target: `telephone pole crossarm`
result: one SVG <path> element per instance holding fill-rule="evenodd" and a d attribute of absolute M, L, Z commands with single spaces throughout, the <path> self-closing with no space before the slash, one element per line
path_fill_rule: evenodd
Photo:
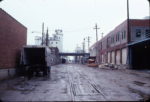
<path fill-rule="evenodd" d="M 99 28 L 98 27 L 96 23 L 94 28 L 96 31 L 96 43 L 98 40 L 98 29 L 101 29 Z"/>

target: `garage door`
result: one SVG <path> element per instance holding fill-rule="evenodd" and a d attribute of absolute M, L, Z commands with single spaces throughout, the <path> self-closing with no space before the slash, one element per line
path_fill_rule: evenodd
<path fill-rule="evenodd" d="M 127 48 L 123 48 L 122 51 L 122 64 L 126 64 L 127 60 Z"/>
<path fill-rule="evenodd" d="M 108 63 L 110 63 L 110 60 L 111 56 L 109 55 L 111 55 L 109 51 L 108 53 Z"/>
<path fill-rule="evenodd" d="M 112 60 L 112 64 L 115 64 L 115 52 L 113 50 L 111 56 Z"/>
<path fill-rule="evenodd" d="M 116 53 L 116 64 L 118 65 L 122 64 L 120 62 L 120 57 L 121 59 L 120 54 L 120 50 L 117 50 Z"/>

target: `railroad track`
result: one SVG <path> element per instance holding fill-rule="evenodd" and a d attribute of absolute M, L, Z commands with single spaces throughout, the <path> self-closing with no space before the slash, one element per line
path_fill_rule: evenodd
<path fill-rule="evenodd" d="M 75 100 L 79 97 L 92 97 L 96 96 L 99 97 L 97 96 L 103 97 L 103 100 L 107 100 L 104 93 L 103 94 L 103 89 L 101 87 L 97 86 L 95 82 L 92 80 L 91 79 L 91 78 L 79 70 L 71 70 L 67 69 L 68 75 L 69 84 L 70 88 L 71 98 L 72 96 L 72 101 L 77 101 Z"/>

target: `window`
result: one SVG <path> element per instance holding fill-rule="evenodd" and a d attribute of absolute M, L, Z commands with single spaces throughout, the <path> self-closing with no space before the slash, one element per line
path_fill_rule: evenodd
<path fill-rule="evenodd" d="M 53 44 L 53 42 L 50 43 Z"/>
<path fill-rule="evenodd" d="M 111 43 L 113 43 L 113 37 L 111 37 Z"/>
<path fill-rule="evenodd" d="M 118 38 L 117 40 L 118 36 L 116 33 L 116 43 L 118 40 Z"/>
<path fill-rule="evenodd" d="M 120 33 L 118 33 L 118 42 L 120 39 Z"/>
<path fill-rule="evenodd" d="M 116 41 L 117 43 L 120 39 L 119 40 L 120 35 L 119 31 L 116 35 Z"/>
<path fill-rule="evenodd" d="M 126 39 L 126 31 L 123 31 L 122 34 L 122 40 L 125 39 Z"/>
<path fill-rule="evenodd" d="M 114 37 L 115 36 L 112 37 L 113 43 L 115 42 Z"/>
<path fill-rule="evenodd" d="M 124 39 L 126 39 L 126 31 L 124 31 Z"/>
<path fill-rule="evenodd" d="M 113 45 L 114 41 L 114 36 L 112 36 L 111 38 L 111 42 Z"/>
<path fill-rule="evenodd" d="M 124 32 L 122 32 L 122 41 L 124 38 Z"/>
<path fill-rule="evenodd" d="M 57 45 L 57 42 L 56 43 Z"/>
<path fill-rule="evenodd" d="M 108 37 L 107 40 L 107 47 L 110 47 L 111 43 L 111 37 Z"/>
<path fill-rule="evenodd" d="M 141 37 L 141 29 L 136 29 L 136 37 Z"/>
<path fill-rule="evenodd" d="M 147 38 L 150 37 L 150 29 L 146 29 L 145 31 L 145 35 Z"/>

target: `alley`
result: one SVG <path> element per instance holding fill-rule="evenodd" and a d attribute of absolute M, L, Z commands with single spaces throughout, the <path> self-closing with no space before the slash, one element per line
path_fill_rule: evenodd
<path fill-rule="evenodd" d="M 117 101 L 121 100 L 126 101 L 136 101 L 145 99 L 145 100 L 149 98 L 150 96 L 150 74 L 133 70 L 113 70 L 103 69 L 88 67 L 86 65 L 72 64 L 62 64 L 60 65 L 52 66 L 51 73 L 51 78 L 35 77 L 30 80 L 25 79 L 27 78 L 22 77 L 16 78 L 9 80 L 5 81 L 1 81 L 0 86 L 0 99 L 3 101 Z"/>

